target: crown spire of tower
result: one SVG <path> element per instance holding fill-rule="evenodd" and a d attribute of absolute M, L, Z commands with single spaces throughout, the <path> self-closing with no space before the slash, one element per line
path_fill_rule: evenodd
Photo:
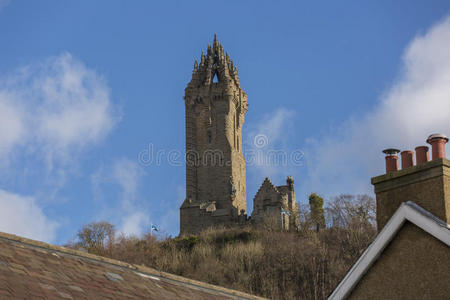
<path fill-rule="evenodd" d="M 237 68 L 227 52 L 225 52 L 223 45 L 218 41 L 217 34 L 214 32 L 214 38 L 212 43 L 208 43 L 207 52 L 202 52 L 200 60 L 194 64 L 193 77 L 192 76 L 193 85 L 197 86 L 200 84 L 204 84 L 208 85 L 213 83 L 216 76 L 219 82 L 223 84 L 234 84 L 240 89 L 240 84 L 237 72 Z"/>
<path fill-rule="evenodd" d="M 213 48 L 212 46 L 213 54 L 215 55 L 222 56 L 223 52 L 223 48 L 221 44 L 220 44 L 217 39 L 217 35 L 218 34 L 214 33 Z"/>
<path fill-rule="evenodd" d="M 205 56 L 203 51 L 202 50 L 201 57 L 200 66 L 203 66 L 205 62 Z"/>

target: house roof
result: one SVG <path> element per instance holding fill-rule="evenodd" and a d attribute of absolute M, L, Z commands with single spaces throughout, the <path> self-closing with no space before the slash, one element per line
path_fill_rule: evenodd
<path fill-rule="evenodd" d="M 278 194 L 280 193 L 276 186 L 272 183 L 268 177 L 267 176 L 258 190 L 255 196 L 255 198 L 261 193 L 265 191 L 267 188 L 267 190 L 271 190 L 276 193 Z"/>
<path fill-rule="evenodd" d="M 94 255 L 62 247 L 52 245 L 0 232 L 0 299 L 134 299 L 263 299 L 248 294 L 161 272 L 147 267 L 131 265 L 123 262 Z"/>
<path fill-rule="evenodd" d="M 400 206 L 392 217 L 373 242 L 369 246 L 339 284 L 330 296 L 328 300 L 342 299 L 348 296 L 367 271 L 374 263 L 389 243 L 396 235 L 406 221 L 408 221 L 417 226 L 426 232 L 450 247 L 450 226 L 443 221 L 436 217 L 413 202 L 409 201 Z"/>

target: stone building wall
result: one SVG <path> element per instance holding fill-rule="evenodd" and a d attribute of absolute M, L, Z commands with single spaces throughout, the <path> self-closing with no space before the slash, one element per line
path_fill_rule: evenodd
<path fill-rule="evenodd" d="M 247 96 L 241 87 L 236 67 L 215 36 L 213 45 L 208 47 L 206 55 L 202 53 L 200 63 L 195 62 L 192 78 L 185 90 L 186 146 L 186 197 L 180 208 L 180 235 L 193 234 L 212 226 L 230 226 L 244 225 L 248 223 L 246 208 L 246 177 L 245 162 L 242 146 L 242 129 L 247 108 Z M 252 215 L 252 224 L 261 225 L 271 219 L 275 220 L 274 228 L 285 230 L 293 230 L 298 227 L 297 208 L 292 178 L 288 177 L 287 185 L 275 187 L 267 180 L 273 188 L 266 191 L 268 183 L 264 182 L 255 198 L 254 211 Z M 265 201 L 271 202 L 266 205 Z"/>
<path fill-rule="evenodd" d="M 180 209 L 181 234 L 198 232 L 211 224 L 231 226 L 246 217 L 246 195 L 245 162 L 242 151 L 242 128 L 247 107 L 247 96 L 241 88 L 236 67 L 215 36 L 213 46 L 208 46 L 207 55 L 202 54 L 200 63 L 195 62 L 192 78 L 185 90 L 186 132 L 186 198 Z"/>
<path fill-rule="evenodd" d="M 292 177 L 287 177 L 287 185 L 281 186 L 274 186 L 270 180 L 266 178 L 259 189 L 253 201 L 253 211 L 251 217 L 251 223 L 259 227 L 264 226 L 272 227 L 272 229 L 291 231 L 298 229 L 298 208 L 296 203 Z"/>

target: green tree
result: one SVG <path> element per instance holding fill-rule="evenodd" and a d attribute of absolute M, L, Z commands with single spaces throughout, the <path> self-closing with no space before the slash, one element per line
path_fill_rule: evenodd
<path fill-rule="evenodd" d="M 323 206 L 324 202 L 323 198 L 316 194 L 317 193 L 312 193 L 309 197 L 309 201 L 311 216 L 311 220 L 314 225 L 315 223 L 316 231 L 319 231 L 320 229 L 325 227 L 325 216 Z"/>

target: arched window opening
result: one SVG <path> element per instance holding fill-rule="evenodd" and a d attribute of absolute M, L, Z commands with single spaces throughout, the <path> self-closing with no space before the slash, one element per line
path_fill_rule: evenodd
<path fill-rule="evenodd" d="M 218 83 L 219 82 L 218 77 L 217 71 L 216 73 L 215 71 L 213 79 L 213 83 Z"/>
<path fill-rule="evenodd" d="M 210 131 L 208 131 L 207 135 L 208 133 L 208 143 L 211 144 L 212 140 L 212 136 Z"/>

